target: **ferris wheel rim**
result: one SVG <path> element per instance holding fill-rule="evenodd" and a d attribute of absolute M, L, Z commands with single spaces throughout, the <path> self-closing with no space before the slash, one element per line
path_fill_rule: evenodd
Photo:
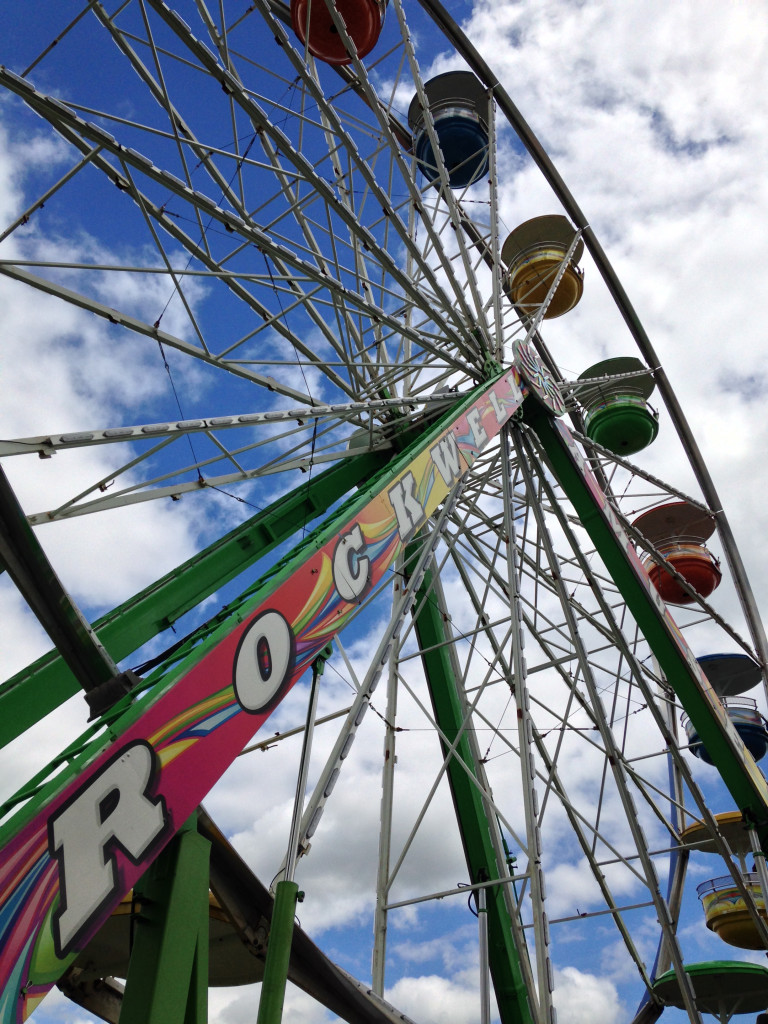
<path fill-rule="evenodd" d="M 259 241 L 272 247 L 270 251 L 276 258 L 288 257 L 280 248 L 278 244 L 274 243 L 269 243 L 265 240 L 259 238 Z M 301 262 L 299 258 L 295 253 L 290 258 L 292 261 L 293 270 L 303 269 L 305 267 L 305 263 Z M 585 236 L 588 246 L 590 245 L 590 239 L 593 239 L 593 235 L 590 228 L 585 224 L 578 224 L 576 225 L 585 228 Z M 467 357 L 467 353 L 472 353 L 471 344 L 471 338 L 468 338 L 465 333 L 464 340 L 467 347 L 464 349 L 463 356 L 465 360 Z M 439 5 L 433 2 L 433 0 L 422 0 L 422 4 L 431 10 L 437 11 Z M 372 305 L 367 308 L 368 314 L 377 315 L 385 311 Z M 483 559 L 486 559 L 490 556 L 485 552 L 476 552 L 478 564 L 482 563 Z M 499 532 L 503 532 L 504 526 L 504 520 L 503 519 L 495 521 L 495 527 Z M 207 212 L 212 212 L 210 203 L 204 204 L 198 202 L 198 208 L 203 209 Z M 455 364 L 453 369 L 459 369 L 466 371 L 469 365 L 467 361 L 463 361 L 458 368 Z M 343 285 L 340 281 L 333 286 L 333 287 L 337 289 L 337 294 L 341 294 Z M 402 284 L 404 280 L 402 272 L 397 268 L 397 280 Z M 502 97 L 504 95 L 500 87 L 494 86 L 496 92 L 498 97 Z M 445 301 L 446 306 L 451 306 L 451 303 L 447 301 L 444 295 L 438 292 L 437 294 L 440 295 L 441 301 Z M 433 356 L 438 354 L 438 353 L 433 342 L 430 342 Z M 598 248 L 593 251 L 593 255 L 598 263 L 598 257 L 595 257 L 595 251 L 599 255 L 602 251 Z M 134 159 L 131 155 L 126 158 L 126 163 L 130 164 Z M 227 218 L 222 216 L 220 219 L 221 223 L 225 225 L 227 221 Z M 378 397 L 373 400 L 382 402 L 386 400 L 385 398 Z M 478 366 L 473 368 L 478 377 L 480 372 Z M 473 508 L 479 508 L 479 501 L 475 499 L 475 502 Z M 274 3 L 267 5 L 262 5 L 266 10 L 267 6 L 274 9 Z M 454 287 L 461 295 L 461 287 L 460 289 L 457 283 Z M 454 41 L 453 35 L 446 34 L 446 37 Z M 232 218 L 228 218 L 229 226 L 232 226 Z M 409 294 L 413 295 L 415 291 L 410 285 L 411 290 Z M 506 475 L 504 476 L 505 486 L 508 482 Z M 507 519 L 507 526 L 510 522 L 514 523 L 512 519 Z M 156 8 L 160 8 L 161 4 L 153 4 Z M 593 244 L 596 248 L 599 245 L 594 240 Z M 446 16 L 443 11 L 439 16 L 442 17 Z M 506 515 L 511 517 L 511 512 L 507 511 Z M 468 228 L 469 237 L 471 242 L 471 233 Z M 446 308 L 445 312 L 445 316 L 450 312 Z M 462 521 L 457 518 L 457 526 Z M 459 46 L 457 46 L 457 51 L 462 52 Z M 461 335 L 462 331 L 457 331 L 456 334 Z M 540 980 L 540 989 L 544 983 Z M 462 54 L 467 58 L 467 53 Z M 352 397 L 357 397 L 356 392 Z M 563 205 L 567 208 L 567 204 L 563 203 Z M 316 272 L 313 277 L 316 279 Z M 312 276 L 308 272 L 307 272 L 308 276 Z M 470 506 L 465 506 L 465 510 Z M 214 214 L 218 217 L 220 214 Z M 715 494 L 713 489 L 712 495 Z M 447 323 L 447 319 L 445 319 L 445 323 Z M 478 474 L 478 480 L 480 477 L 478 472 Z M 466 523 L 466 519 L 463 521 Z M 460 528 L 464 528 L 462 525 Z M 359 395 L 361 398 L 362 394 Z M 451 31 L 453 34 L 453 29 Z M 471 66 L 471 61 L 469 61 Z M 476 354 L 476 352 L 471 354 Z"/>

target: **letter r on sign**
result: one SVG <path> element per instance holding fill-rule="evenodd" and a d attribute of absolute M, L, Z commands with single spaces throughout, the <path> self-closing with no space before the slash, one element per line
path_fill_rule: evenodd
<path fill-rule="evenodd" d="M 134 864 L 139 865 L 170 829 L 164 798 L 148 796 L 157 772 L 157 758 L 151 746 L 142 740 L 124 748 L 62 806 L 48 822 L 49 852 L 59 861 L 60 903 L 52 921 L 56 955 L 63 959 L 85 935 L 102 908 L 120 890 L 120 879 L 116 861 L 116 850 L 120 849 Z"/>

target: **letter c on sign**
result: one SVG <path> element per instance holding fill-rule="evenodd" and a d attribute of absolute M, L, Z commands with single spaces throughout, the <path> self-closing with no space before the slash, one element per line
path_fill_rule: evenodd
<path fill-rule="evenodd" d="M 234 659 L 233 686 L 236 698 L 245 711 L 254 714 L 272 710 L 281 699 L 295 663 L 295 639 L 290 625 L 282 614 L 273 609 L 261 613 L 253 620 L 241 636 Z"/>
<path fill-rule="evenodd" d="M 366 542 L 360 524 L 356 523 L 350 531 L 341 535 L 334 551 L 332 562 L 333 580 L 340 597 L 347 602 L 359 600 L 370 587 L 370 558 L 362 553 L 366 550 Z"/>

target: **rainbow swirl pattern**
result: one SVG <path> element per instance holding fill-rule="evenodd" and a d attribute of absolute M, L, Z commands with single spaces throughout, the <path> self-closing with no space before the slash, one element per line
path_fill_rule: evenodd
<path fill-rule="evenodd" d="M 412 474 L 414 496 L 428 518 L 450 491 L 436 468 L 430 450 L 452 432 L 460 452 L 462 476 L 520 406 L 524 397 L 517 370 L 513 368 L 492 384 L 436 438 L 427 435 L 419 453 L 356 513 L 338 527 L 318 550 L 291 567 L 290 575 L 240 609 L 239 623 L 225 622 L 210 638 L 171 670 L 164 680 L 126 712 L 80 772 L 63 782 L 52 782 L 46 803 L 26 822 L 23 810 L 6 830 L 11 835 L 0 854 L 0 1024 L 17 1024 L 25 1020 L 77 955 L 77 949 L 64 958 L 57 957 L 54 940 L 55 915 L 61 894 L 60 864 L 50 851 L 49 822 L 58 811 L 76 798 L 105 766 L 134 744 L 150 745 L 157 768 L 153 796 L 162 797 L 168 815 L 166 843 L 175 830 L 187 819 L 271 712 L 248 713 L 237 700 L 232 682 L 238 642 L 255 617 L 267 609 L 277 610 L 289 623 L 295 640 L 295 658 L 286 693 L 355 612 L 358 603 L 345 601 L 334 586 L 332 556 L 340 535 L 358 524 L 364 538 L 371 587 L 379 582 L 405 545 L 388 492 L 408 474 Z M 165 844 L 153 844 L 149 855 L 136 864 L 118 849 L 114 854 L 118 883 L 110 897 L 78 937 L 78 948 L 83 948 Z"/>

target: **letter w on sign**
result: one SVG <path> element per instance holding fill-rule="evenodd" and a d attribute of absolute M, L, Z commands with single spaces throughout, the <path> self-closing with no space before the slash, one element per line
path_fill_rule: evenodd
<path fill-rule="evenodd" d="M 457 440 L 453 433 L 450 433 L 430 449 L 430 454 L 433 462 L 440 474 L 445 485 L 451 487 L 460 477 L 462 470 L 462 465 Z"/>

